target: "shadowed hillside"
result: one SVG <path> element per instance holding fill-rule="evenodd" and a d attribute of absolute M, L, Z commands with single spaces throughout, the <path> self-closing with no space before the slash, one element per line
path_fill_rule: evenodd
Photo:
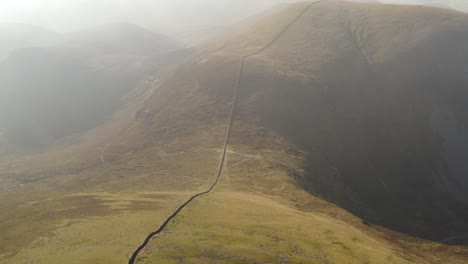
<path fill-rule="evenodd" d="M 465 163 L 467 138 L 464 134 L 466 118 L 468 53 L 468 17 L 460 13 L 430 8 L 343 3 L 330 1 L 322 3 L 313 8 L 270 48 L 247 62 L 239 107 L 241 126 L 244 119 L 259 118 L 261 126 L 273 129 L 307 152 L 303 185 L 313 193 L 342 206 L 364 218 L 407 233 L 438 239 L 453 233 L 466 232 L 467 211 L 466 192 L 467 184 Z M 256 30 L 246 36 L 256 36 Z"/>

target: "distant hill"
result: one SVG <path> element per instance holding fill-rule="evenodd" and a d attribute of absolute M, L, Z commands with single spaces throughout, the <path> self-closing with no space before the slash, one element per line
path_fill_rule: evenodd
<path fill-rule="evenodd" d="M 439 8 L 450 9 L 459 11 L 464 12 L 468 12 L 468 4 L 466 1 L 462 0 L 454 0 L 450 1 L 442 0 L 381 0 L 381 2 L 391 4 L 399 4 L 416 5 L 420 5 L 434 7 Z"/>
<path fill-rule="evenodd" d="M 59 37 L 58 34 L 55 33 L 43 28 L 35 26 L 23 24 L 0 24 L 0 61 L 9 55 L 10 52 L 16 49 L 21 48 L 33 47 L 42 46 L 48 46 L 53 44 L 57 42 Z"/>
<path fill-rule="evenodd" d="M 147 56 L 149 54 L 160 54 L 168 51 L 177 49 L 179 44 L 172 40 L 168 37 L 154 32 L 134 24 L 108 24 L 76 32 L 68 33 L 64 34 L 64 45 L 74 47 L 78 47 L 90 49 L 95 52 L 101 55 L 110 54 L 127 54 Z"/>
<path fill-rule="evenodd" d="M 345 1 L 359 3 L 381 3 L 380 1 L 376 0 L 343 0 Z"/>
<path fill-rule="evenodd" d="M 96 29 L 60 36 L 61 40 L 53 46 L 16 49 L 0 65 L 0 90 L 7 102 L 3 102 L 0 116 L 2 127 L 8 128 L 9 139 L 13 145 L 24 148 L 47 144 L 55 139 L 92 128 L 99 124 L 125 103 L 124 96 L 142 85 L 147 76 L 157 77 L 164 68 L 168 69 L 178 61 L 170 61 L 164 58 L 164 67 L 159 67 L 158 58 L 179 49 L 179 45 L 168 38 L 134 25 L 123 24 L 104 26 Z"/>
<path fill-rule="evenodd" d="M 425 0 L 424 3 L 424 5 L 429 6 L 440 8 L 451 9 L 455 10 L 455 8 L 447 2 L 434 0 Z"/>

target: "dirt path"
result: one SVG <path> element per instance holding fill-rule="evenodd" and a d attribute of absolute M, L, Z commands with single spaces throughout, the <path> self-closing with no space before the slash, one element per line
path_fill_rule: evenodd
<path fill-rule="evenodd" d="M 468 235 L 463 235 L 461 236 L 453 236 L 445 239 L 440 242 L 440 243 L 444 244 L 448 244 L 452 241 L 462 239 L 467 239 L 468 242 Z"/>
<path fill-rule="evenodd" d="M 101 151 L 100 158 L 102 164 L 105 164 L 106 162 L 105 158 L 104 157 L 105 151 L 109 148 L 111 144 L 107 144 Z"/>
<path fill-rule="evenodd" d="M 235 115 L 238 98 L 238 90 L 239 90 L 242 78 L 245 61 L 248 58 L 258 54 L 271 46 L 293 25 L 314 5 L 324 1 L 317 1 L 311 3 L 303 10 L 282 30 L 267 44 L 258 50 L 246 55 L 242 56 L 240 64 L 240 67 L 234 91 L 232 106 L 228 122 L 227 130 L 223 150 L 215 180 L 211 185 L 208 190 L 194 195 L 172 213 L 157 230 L 149 234 L 144 241 L 134 252 L 128 262 L 130 264 L 136 263 L 139 254 L 147 245 L 152 238 L 163 231 L 170 222 L 173 219 L 188 205 L 195 199 L 211 192 L 219 181 L 223 173 L 228 152 L 228 148 L 232 132 L 232 127 Z"/>

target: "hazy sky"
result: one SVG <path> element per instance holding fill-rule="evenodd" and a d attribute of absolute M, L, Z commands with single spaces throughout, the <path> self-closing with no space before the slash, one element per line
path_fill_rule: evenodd
<path fill-rule="evenodd" d="M 408 4 L 422 4 L 426 2 L 427 3 L 443 3 L 455 8 L 463 10 L 468 10 L 468 0 L 380 0 L 381 2 L 386 3 Z"/>
<path fill-rule="evenodd" d="M 241 14 L 247 16 L 281 2 L 292 2 L 301 0 L 0 0 L 0 23 L 22 23 L 40 25 L 56 31 L 69 31 L 106 23 L 119 22 L 129 22 L 139 24 L 143 26 L 159 28 L 179 28 L 183 26 L 208 23 L 218 20 L 222 23 L 233 20 Z M 426 1 L 444 2 L 459 8 L 468 8 L 468 0 L 380 0 L 384 2 L 409 3 L 417 4 Z"/>
<path fill-rule="evenodd" d="M 250 15 L 260 10 L 281 2 L 291 2 L 295 0 L 0 0 L 0 23 L 22 23 L 40 25 L 58 31 L 65 31 L 74 30 L 98 24 L 117 22 L 130 22 L 151 27 L 171 27 L 181 25 L 185 23 L 191 24 L 195 23 L 202 24 L 217 18 L 223 22 L 238 17 L 239 13 Z"/>

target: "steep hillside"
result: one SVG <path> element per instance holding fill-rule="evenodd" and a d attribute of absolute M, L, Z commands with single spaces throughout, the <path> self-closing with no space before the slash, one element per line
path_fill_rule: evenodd
<path fill-rule="evenodd" d="M 407 233 L 439 239 L 454 232 L 466 232 L 466 168 L 462 165 L 466 155 L 462 149 L 466 149 L 464 132 L 466 109 L 466 70 L 468 33 L 467 28 L 468 17 L 456 12 L 420 7 L 346 4 L 337 2 L 325 2 L 318 5 L 309 12 L 268 49 L 247 61 L 241 90 L 240 125 L 250 119 L 257 119 L 261 126 L 274 130 L 307 152 L 308 158 L 304 165 L 303 183 L 311 192 L 341 205 L 362 217 Z M 255 29 L 244 38 L 233 42 L 232 48 L 258 41 L 247 37 L 262 35 L 261 29 Z M 239 141 L 247 135 L 238 133 Z"/>
<path fill-rule="evenodd" d="M 467 17 L 459 13 L 429 8 L 329 2 L 319 4 L 295 24 L 271 47 L 247 61 L 240 91 L 240 102 L 238 106 L 240 127 L 254 119 L 261 128 L 272 129 L 307 153 L 301 183 L 313 193 L 340 205 L 370 221 L 411 234 L 436 239 L 442 239 L 453 234 L 466 232 L 466 180 L 462 153 L 464 138 L 461 131 L 466 113 L 464 92 L 466 63 Z M 297 12 L 301 7 L 297 5 L 277 16 L 265 19 L 249 32 L 232 41 L 220 54 L 248 53 L 260 47 L 288 20 L 288 12 Z M 244 131 L 248 134 L 234 134 L 241 144 L 255 131 Z M 441 112 L 452 118 L 443 118 Z"/>
<path fill-rule="evenodd" d="M 460 182 L 467 181 L 463 173 L 457 174 L 450 162 L 464 158 L 465 154 L 454 154 L 452 148 L 465 141 L 442 130 L 455 131 L 463 126 L 464 118 L 454 120 L 453 126 L 436 124 L 445 119 L 436 115 L 442 108 L 454 117 L 466 115 L 466 109 L 454 102 L 467 100 L 462 91 L 466 85 L 463 71 L 466 59 L 466 33 L 467 17 L 460 13 L 429 8 L 372 4 L 357 4 L 331 1 L 317 4 L 296 21 L 270 46 L 263 49 L 291 20 L 305 8 L 305 4 L 292 5 L 283 11 L 260 22 L 247 32 L 228 42 L 225 48 L 201 61 L 201 65 L 190 67 L 195 83 L 222 78 L 212 73 L 196 70 L 216 66 L 221 69 L 225 66 L 219 62 L 232 57 L 261 52 L 246 59 L 241 71 L 241 80 L 227 168 L 217 198 L 205 198 L 211 200 L 237 194 L 229 194 L 232 190 L 288 201 L 298 210 L 317 213 L 323 207 L 326 214 L 353 223 L 353 218 L 299 194 L 298 185 L 315 195 L 345 208 L 373 225 L 378 225 L 411 235 L 433 240 L 463 243 L 462 237 L 468 232 L 466 195 Z M 143 263 L 152 263 L 158 259 L 173 262 L 184 248 L 184 257 L 196 263 L 199 259 L 258 261 L 267 259 L 261 252 L 278 253 L 276 260 L 289 250 L 261 243 L 251 245 L 249 253 L 244 253 L 228 241 L 239 239 L 240 235 L 229 229 L 232 224 L 228 219 L 220 219 L 208 225 L 206 218 L 182 220 L 197 215 L 196 209 L 176 219 L 167 232 L 157 236 L 139 260 Z M 187 129 L 204 116 L 197 111 L 174 107 L 170 115 Z M 179 91 L 173 104 L 182 106 L 185 99 L 199 91 L 194 84 L 187 87 L 169 84 L 160 91 Z M 164 113 L 160 97 L 148 100 L 148 113 Z M 284 258 L 297 260 L 308 255 L 300 245 L 292 243 L 300 250 Z M 254 223 L 246 221 L 240 229 L 253 235 L 258 234 Z M 410 250 L 398 249 L 399 253 L 410 254 L 425 242 L 406 243 Z M 385 260 L 372 259 L 371 263 L 404 263 L 393 255 Z M 216 238 L 201 236 L 211 230 L 211 225 L 220 226 Z M 423 260 L 406 256 L 413 263 L 436 262 L 438 257 Z M 217 211 L 221 209 L 211 204 L 199 206 L 199 210 Z M 394 245 L 394 236 L 384 232 L 385 245 Z M 462 263 L 466 252 L 465 248 L 451 260 Z M 211 116 L 207 125 L 223 122 L 219 117 Z M 148 122 L 159 125 L 161 114 L 156 114 Z M 203 94 L 212 98 L 221 91 L 217 89 Z M 246 214 L 256 215 L 256 210 L 244 203 L 247 208 Z M 222 245 L 213 251 L 208 244 L 213 241 Z M 332 261 L 343 262 L 338 252 Z M 286 237 L 277 241 L 291 242 Z M 235 219 L 239 212 L 229 215 Z M 349 251 L 348 243 L 341 241 Z M 448 248 L 439 250 L 448 254 Z M 276 227 L 265 223 L 271 230 Z"/>

